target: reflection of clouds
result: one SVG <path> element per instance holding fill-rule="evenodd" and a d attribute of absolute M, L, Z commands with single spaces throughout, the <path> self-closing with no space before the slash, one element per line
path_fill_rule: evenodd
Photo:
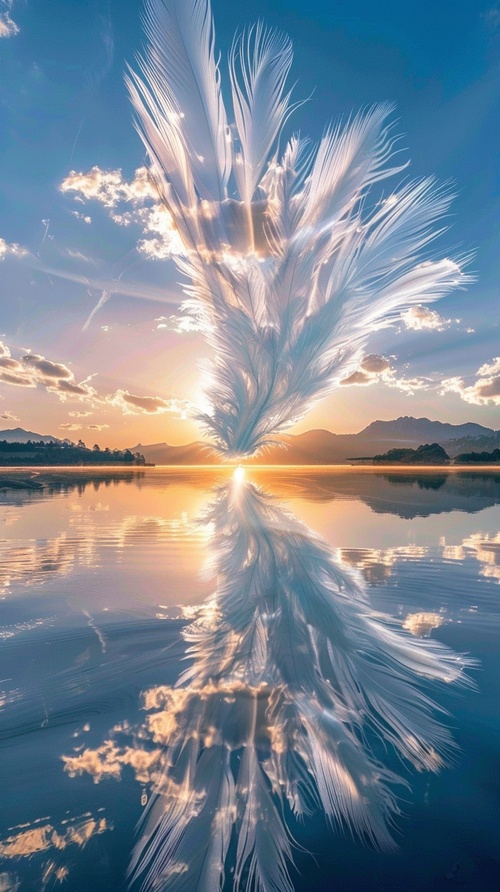
<path fill-rule="evenodd" d="M 0 710 L 13 703 L 21 699 L 22 695 L 21 691 L 15 689 L 13 690 L 0 690 Z"/>
<path fill-rule="evenodd" d="M 89 813 L 79 817 L 62 821 L 57 828 L 46 819 L 35 820 L 27 828 L 25 824 L 21 829 L 0 841 L 0 855 L 6 859 L 22 857 L 29 857 L 33 855 L 54 850 L 64 850 L 70 845 L 85 846 L 92 837 L 103 833 L 112 828 L 104 817 L 93 818 Z"/>
<path fill-rule="evenodd" d="M 441 626 L 445 621 L 442 614 L 431 612 L 420 612 L 407 615 L 402 625 L 403 629 L 408 630 L 412 635 L 419 636 L 424 636 L 429 635 L 432 630 Z"/>
<path fill-rule="evenodd" d="M 64 768 L 71 778 L 86 773 L 92 776 L 95 784 L 105 779 L 111 779 L 120 780 L 123 766 L 130 766 L 133 770 L 137 781 L 141 783 L 151 782 L 158 773 L 158 767 L 161 751 L 157 749 L 149 752 L 143 749 L 128 746 L 120 747 L 111 739 L 107 739 L 101 746 L 95 749 L 88 748 L 74 756 L 63 756 Z"/>
<path fill-rule="evenodd" d="M 362 574 L 365 580 L 371 584 L 381 582 L 390 577 L 394 566 L 399 560 L 421 560 L 429 550 L 425 547 L 414 545 L 397 546 L 384 549 L 348 549 L 344 548 L 339 550 L 339 556 L 342 562 L 350 566 L 356 567 Z"/>
<path fill-rule="evenodd" d="M 210 529 L 205 525 L 191 519 L 187 512 L 181 512 L 178 517 L 170 518 L 154 515 L 129 515 L 119 522 L 105 526 L 98 524 L 95 514 L 109 514 L 109 506 L 100 502 L 83 510 L 81 505 L 72 504 L 69 519 L 69 531 L 47 540 L 29 540 L 22 544 L 5 544 L 0 553 L 0 591 L 7 591 L 13 584 L 36 585 L 44 581 L 48 574 L 69 575 L 77 567 L 93 567 L 98 565 L 98 549 L 104 546 L 121 550 L 145 540 L 149 542 L 167 541 L 172 542 L 184 540 L 205 543 L 210 535 Z M 0 639 L 17 633 L 14 628 L 0 630 Z"/>
<path fill-rule="evenodd" d="M 401 561 L 421 560 L 430 554 L 430 548 L 426 546 L 406 545 L 381 549 L 338 549 L 338 555 L 342 562 L 359 570 L 368 583 L 373 584 L 382 582 L 390 577 L 396 564 Z M 444 538 L 439 541 L 443 559 L 450 561 L 462 561 L 469 557 L 475 558 L 480 564 L 480 575 L 500 581 L 500 532 L 491 534 L 478 531 L 468 536 L 460 544 L 447 544 Z"/>
<path fill-rule="evenodd" d="M 442 540 L 443 557 L 448 560 L 462 561 L 467 557 L 474 557 L 480 564 L 480 575 L 500 581 L 500 532 L 493 534 L 488 534 L 481 532 L 477 532 L 466 538 L 458 545 L 448 545 Z"/>
<path fill-rule="evenodd" d="M 69 869 L 64 865 L 58 866 L 55 861 L 49 861 L 44 866 L 42 871 L 41 882 L 42 882 L 41 891 L 42 892 L 46 889 L 49 883 L 52 885 L 56 883 L 63 883 L 69 877 Z"/>
<path fill-rule="evenodd" d="M 76 538 L 64 533 L 60 535 L 45 541 L 36 540 L 30 541 L 23 545 L 12 545 L 3 548 L 0 557 L 0 590 L 6 591 L 13 584 L 33 585 L 38 584 L 44 580 L 48 574 L 66 575 L 72 572 L 77 564 L 83 566 L 93 566 L 95 554 L 95 541 L 90 538 Z"/>
<path fill-rule="evenodd" d="M 47 620 L 40 618 L 29 621 L 21 622 L 7 626 L 0 627 L 0 640 L 6 640 L 24 632 L 33 630 L 46 624 Z M 0 707 L 1 705 L 1 694 L 0 696 Z"/>
<path fill-rule="evenodd" d="M 187 888 L 218 889 L 232 856 L 233 888 L 292 892 L 288 866 L 292 858 L 291 835 L 284 816 L 289 808 L 298 819 L 320 809 L 334 828 L 348 830 L 361 840 L 389 850 L 394 846 L 389 829 L 399 809 L 393 788 L 406 782 L 380 761 L 380 753 L 391 749 L 418 770 L 438 771 L 453 745 L 449 731 L 438 721 L 429 691 L 435 682 L 469 684 L 461 672 L 468 662 L 436 641 L 416 637 L 417 619 L 404 631 L 370 608 L 365 587 L 358 572 L 333 559 L 330 549 L 294 517 L 282 510 L 253 486 L 239 479 L 220 489 L 206 519 L 212 524 L 213 566 L 217 580 L 217 591 L 193 617 L 183 633 L 191 663 L 174 687 L 163 685 L 148 689 L 142 696 L 146 717 L 139 727 L 117 726 L 97 748 L 78 749 L 62 758 L 70 776 L 87 773 L 96 781 L 120 778 L 125 765 L 133 770 L 138 781 L 151 786 L 152 796 L 131 865 L 133 879 L 140 879 L 144 892 Z M 362 558 L 366 567 L 381 562 L 381 553 L 371 551 Z M 397 561 L 403 550 L 393 548 L 386 561 Z M 413 558 L 425 552 L 414 547 Z"/>

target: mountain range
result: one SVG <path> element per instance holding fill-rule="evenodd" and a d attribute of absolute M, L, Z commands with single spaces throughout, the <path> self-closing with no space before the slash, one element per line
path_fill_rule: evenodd
<path fill-rule="evenodd" d="M 250 462 L 287 465 L 294 464 L 335 464 L 348 462 L 352 458 L 370 457 L 378 453 L 383 453 L 390 449 L 404 446 L 415 448 L 422 444 L 436 442 L 445 447 L 448 454 L 452 457 L 462 452 L 472 450 L 491 450 L 500 446 L 500 432 L 474 423 L 468 423 L 457 425 L 408 416 L 404 416 L 391 421 L 375 421 L 356 434 L 335 434 L 325 429 L 313 430 L 300 434 L 283 437 L 284 446 L 269 447 L 259 458 L 250 460 Z M 166 443 L 159 443 L 146 445 L 139 443 L 129 449 L 133 452 L 141 452 L 148 462 L 158 464 L 181 465 L 218 464 L 219 460 L 205 443 L 194 442 L 183 446 L 172 446 Z"/>
<path fill-rule="evenodd" d="M 269 447 L 263 455 L 251 462 L 282 465 L 309 464 L 341 464 L 353 459 L 372 456 L 403 446 L 415 448 L 423 444 L 436 442 L 443 446 L 451 457 L 465 451 L 489 451 L 500 447 L 500 432 L 474 423 L 466 423 L 457 425 L 408 416 L 403 416 L 391 421 L 375 421 L 356 434 L 335 434 L 325 429 L 313 430 L 300 434 L 283 437 L 284 446 Z M 205 443 L 198 441 L 186 445 L 172 446 L 165 442 L 146 445 L 139 443 L 129 448 L 132 453 L 139 452 L 145 456 L 147 462 L 170 465 L 216 465 L 220 460 Z M 12 442 L 25 442 L 29 440 L 60 443 L 68 442 L 51 435 L 43 435 L 20 428 L 0 430 L 0 439 Z"/>

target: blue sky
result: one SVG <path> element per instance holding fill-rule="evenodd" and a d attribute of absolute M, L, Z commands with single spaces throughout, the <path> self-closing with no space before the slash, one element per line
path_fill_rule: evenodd
<path fill-rule="evenodd" d="M 141 46 L 140 2 L 117 0 L 0 0 L 0 279 L 1 283 L 0 426 L 17 426 L 112 446 L 161 441 L 184 443 L 200 436 L 188 410 L 202 395 L 198 359 L 207 353 L 200 333 L 189 331 L 178 309 L 182 296 L 173 262 L 165 258 L 163 221 L 152 216 L 138 169 L 145 164 L 145 151 L 134 129 L 123 73 Z M 393 100 L 403 156 L 411 160 L 411 176 L 435 175 L 442 182 L 452 182 L 456 195 L 446 232 L 435 247 L 438 254 L 476 253 L 470 267 L 476 279 L 467 288 L 413 314 L 371 339 L 368 359 L 358 385 L 341 387 L 303 419 L 297 430 L 323 426 L 339 432 L 357 431 L 376 418 L 421 415 L 457 423 L 470 419 L 498 429 L 500 404 L 499 191 L 500 6 L 481 2 L 339 2 L 250 0 L 243 16 L 239 4 L 213 0 L 217 40 L 224 61 L 235 28 L 258 17 L 289 32 L 296 52 L 292 74 L 297 98 L 312 98 L 296 112 L 288 127 L 318 139 L 328 121 L 379 101 Z M 103 307 L 88 318 L 100 300 Z"/>

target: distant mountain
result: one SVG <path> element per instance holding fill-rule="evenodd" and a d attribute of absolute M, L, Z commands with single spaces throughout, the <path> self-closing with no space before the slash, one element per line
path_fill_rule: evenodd
<path fill-rule="evenodd" d="M 404 441 L 409 440 L 419 440 L 420 443 L 439 442 L 462 438 L 486 436 L 494 434 L 493 430 L 478 424 L 470 423 L 455 425 L 438 421 L 431 421 L 425 417 L 419 418 L 408 416 L 402 416 L 395 420 L 389 421 L 374 421 L 356 436 L 372 440 L 382 440 L 387 439 Z"/>
<path fill-rule="evenodd" d="M 479 452 L 484 451 L 492 452 L 500 447 L 500 430 L 498 431 L 493 431 L 490 435 L 477 437 L 463 437 L 459 439 L 447 441 L 446 449 L 452 458 L 461 453 L 473 451 Z"/>
<path fill-rule="evenodd" d="M 446 444 L 446 450 L 450 456 L 475 449 L 493 449 L 500 445 L 500 432 L 472 423 L 456 425 L 434 421 L 424 418 L 403 417 L 390 421 L 375 421 L 357 434 L 336 434 L 324 429 L 313 430 L 297 435 L 283 436 L 283 446 L 268 447 L 257 459 L 251 459 L 250 463 L 287 465 L 304 464 L 325 465 L 346 463 L 352 458 L 367 457 L 386 452 L 390 449 L 404 446 L 415 449 L 426 443 Z M 144 445 L 140 443 L 130 448 L 131 453 L 141 452 L 147 461 L 157 464 L 181 465 L 220 464 L 220 458 L 203 442 L 195 442 L 182 446 L 172 446 L 166 443 Z"/>
<path fill-rule="evenodd" d="M 140 443 L 130 449 L 133 454 L 137 452 L 143 454 L 147 463 L 174 465 L 204 465 L 221 464 L 216 455 L 210 447 L 201 442 L 196 442 L 179 446 L 172 446 L 164 442 L 154 444 L 144 445 Z"/>
<path fill-rule="evenodd" d="M 8 429 L 0 430 L 0 441 L 5 440 L 8 442 L 16 442 L 25 443 L 29 441 L 29 440 L 39 442 L 41 441 L 45 443 L 53 442 L 60 443 L 69 441 L 61 439 L 51 435 L 42 435 L 36 432 L 28 431 L 18 427 L 14 429 Z"/>

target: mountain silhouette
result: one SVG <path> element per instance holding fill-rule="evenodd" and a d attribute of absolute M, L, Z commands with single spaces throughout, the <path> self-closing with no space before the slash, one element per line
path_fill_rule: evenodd
<path fill-rule="evenodd" d="M 369 457 L 403 446 L 416 449 L 424 443 L 435 442 L 446 445 L 446 451 L 452 458 L 460 452 L 479 449 L 500 447 L 500 432 L 474 423 L 455 425 L 427 419 L 406 416 L 390 421 L 375 421 L 356 434 L 336 434 L 324 429 L 311 430 L 301 434 L 283 437 L 283 446 L 268 447 L 256 458 L 250 459 L 249 464 L 310 465 L 347 464 L 351 458 Z M 219 464 L 220 460 L 207 444 L 196 442 L 181 446 L 172 446 L 165 442 L 147 445 L 138 444 L 130 448 L 132 452 L 141 452 L 149 463 L 174 465 L 183 464 Z"/>
<path fill-rule="evenodd" d="M 29 440 L 39 442 L 41 441 L 45 443 L 53 442 L 57 443 L 68 442 L 52 435 L 43 435 L 32 431 L 28 431 L 18 427 L 17 428 L 0 430 L 0 441 L 4 440 L 8 442 L 16 442 L 25 443 L 29 441 Z"/>

